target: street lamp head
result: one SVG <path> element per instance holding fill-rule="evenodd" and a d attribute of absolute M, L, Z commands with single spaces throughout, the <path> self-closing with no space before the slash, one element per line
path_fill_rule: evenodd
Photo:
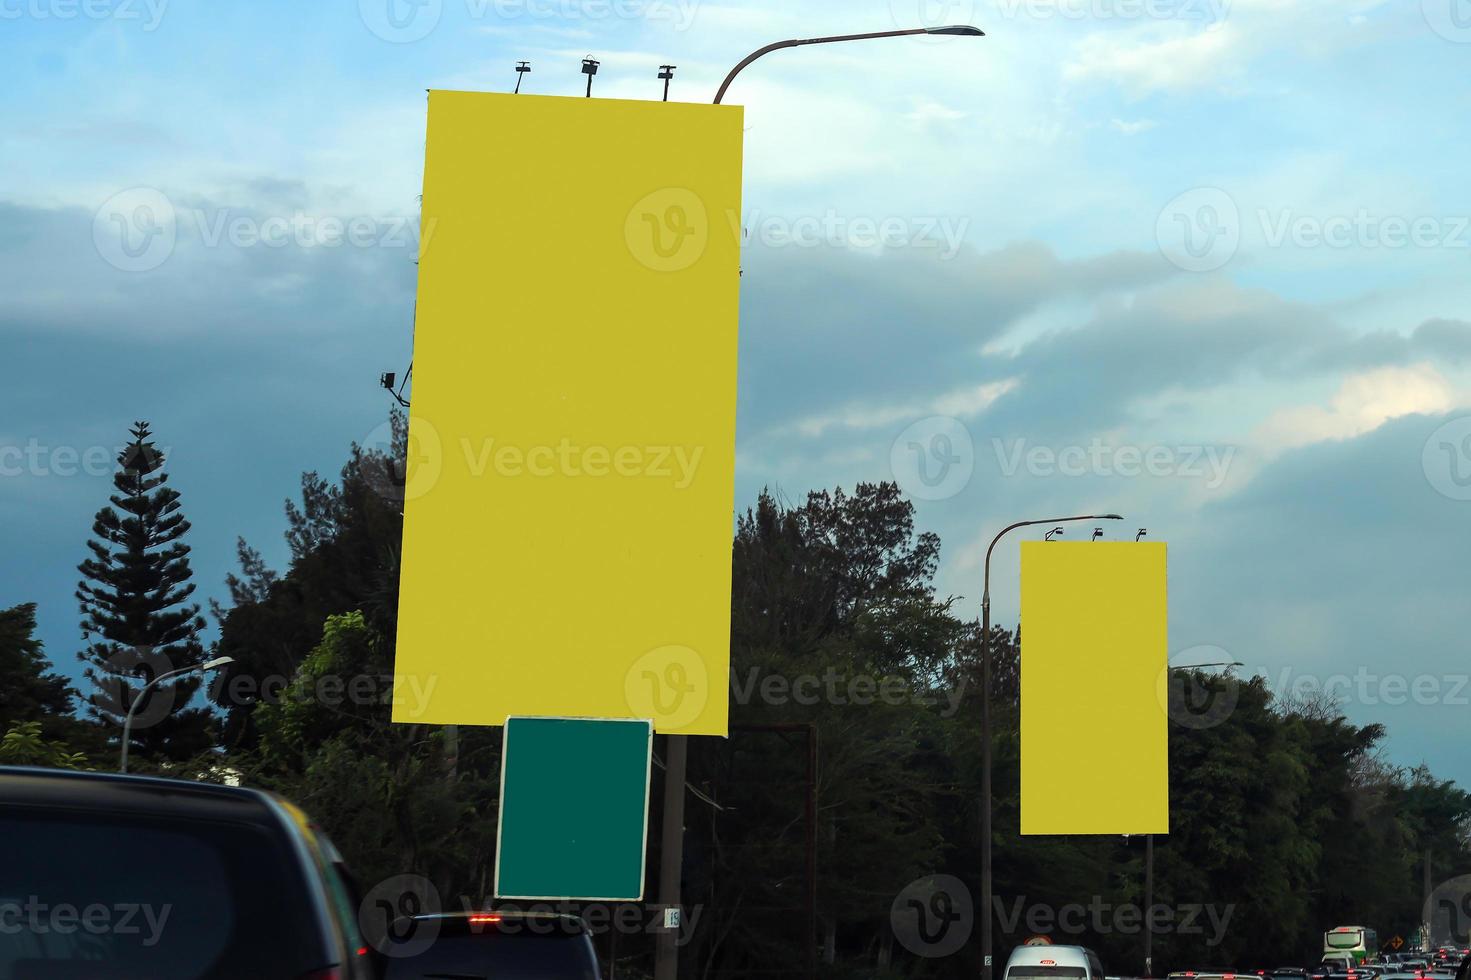
<path fill-rule="evenodd" d="M 233 657 L 225 656 L 209 661 L 203 664 L 200 669 L 203 671 L 210 671 L 230 664 L 235 662 Z"/>
<path fill-rule="evenodd" d="M 1122 515 L 1116 514 L 1105 514 L 1103 515 L 1099 515 L 1097 519 L 1123 520 Z"/>
<path fill-rule="evenodd" d="M 980 29 L 969 25 L 952 25 L 934 28 L 929 28 L 924 31 L 929 34 L 938 35 L 984 36 L 984 32 Z"/>

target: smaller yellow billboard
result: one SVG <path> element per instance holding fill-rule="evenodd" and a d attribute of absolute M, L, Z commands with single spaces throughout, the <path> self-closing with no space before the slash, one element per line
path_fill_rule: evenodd
<path fill-rule="evenodd" d="M 1021 834 L 1133 834 L 1168 833 L 1168 714 L 1160 692 L 1168 667 L 1166 548 L 1161 542 L 1023 542 L 1021 549 Z"/>

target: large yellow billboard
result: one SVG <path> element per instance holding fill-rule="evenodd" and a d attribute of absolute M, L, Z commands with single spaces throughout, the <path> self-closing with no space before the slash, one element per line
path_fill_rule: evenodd
<path fill-rule="evenodd" d="M 741 107 L 433 91 L 429 99 L 396 667 L 394 721 L 501 725 L 509 715 L 652 718 L 659 732 L 726 735 L 735 421 L 742 121 Z"/>
<path fill-rule="evenodd" d="M 1166 701 L 1161 692 L 1167 676 L 1166 546 L 1162 543 L 1092 542 L 1024 542 L 1021 548 L 1021 834 L 1140 834 L 1168 832 L 1168 766 Z"/>

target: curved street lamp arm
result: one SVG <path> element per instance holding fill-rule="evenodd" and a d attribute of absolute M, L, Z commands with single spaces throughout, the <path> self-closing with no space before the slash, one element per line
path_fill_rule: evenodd
<path fill-rule="evenodd" d="M 1053 523 L 1063 523 L 1090 520 L 1121 520 L 1123 516 L 1116 514 L 1104 514 L 1102 515 L 1085 515 L 1022 521 L 1011 524 L 1001 530 L 993 539 L 987 549 L 984 565 L 984 577 L 982 603 L 984 608 L 989 606 L 989 565 L 992 552 L 1002 537 L 1013 530 L 1023 527 Z"/>
<path fill-rule="evenodd" d="M 720 86 L 713 100 L 714 104 L 721 104 L 727 90 L 737 74 L 754 61 L 768 53 L 779 49 L 816 44 L 921 34 L 961 34 L 971 36 L 985 36 L 978 28 L 962 26 L 940 28 L 921 28 L 779 41 L 765 46 L 751 53 L 731 70 Z"/>
<path fill-rule="evenodd" d="M 161 682 L 177 676 L 203 670 L 202 664 L 194 666 L 179 668 L 156 676 L 145 684 L 131 703 L 126 714 L 122 737 L 120 767 L 120 772 L 127 773 L 132 721 L 135 712 L 144 699 L 148 691 Z"/>

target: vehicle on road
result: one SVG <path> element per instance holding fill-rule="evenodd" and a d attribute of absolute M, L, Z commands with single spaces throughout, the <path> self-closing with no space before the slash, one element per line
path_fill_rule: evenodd
<path fill-rule="evenodd" d="M 1346 955 L 1353 961 L 1350 965 L 1361 964 L 1371 957 L 1378 954 L 1380 948 L 1376 931 L 1363 926 L 1339 926 L 1329 930 L 1324 934 L 1323 943 L 1324 962 L 1328 962 L 1329 958 L 1339 959 Z"/>
<path fill-rule="evenodd" d="M 565 914 L 505 910 L 421 915 L 398 920 L 390 932 L 384 951 L 387 961 L 386 980 L 428 980 L 432 978 L 513 978 L 517 980 L 602 980 L 588 928 L 579 917 Z"/>
<path fill-rule="evenodd" d="M 1092 949 L 1082 946 L 1062 945 L 1024 946 L 1013 948 L 1007 962 L 1003 980 L 1104 980 L 1105 973 L 1097 955 Z"/>
<path fill-rule="evenodd" d="M 261 791 L 171 779 L 0 766 L 0 958 L 0 977 L 27 980 L 373 980 L 374 964 L 358 936 L 352 883 L 335 849 L 300 810 L 283 799 Z"/>

